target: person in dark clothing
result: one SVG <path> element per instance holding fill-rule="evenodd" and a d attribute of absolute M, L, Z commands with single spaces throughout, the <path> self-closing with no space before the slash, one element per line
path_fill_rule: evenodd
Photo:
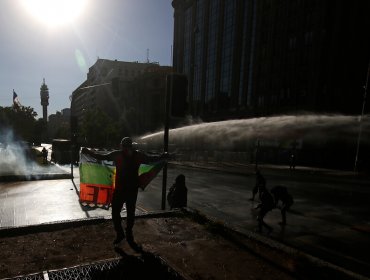
<path fill-rule="evenodd" d="M 262 232 L 262 228 L 263 226 L 267 228 L 267 233 L 269 234 L 273 230 L 271 226 L 267 225 L 263 220 L 266 214 L 274 208 L 274 203 L 272 195 L 270 194 L 266 188 L 267 187 L 260 187 L 259 190 L 261 203 L 255 208 L 260 210 L 257 218 L 258 222 L 258 229 L 260 233 Z"/>
<path fill-rule="evenodd" d="M 271 192 L 274 197 L 274 201 L 275 207 L 280 208 L 282 217 L 282 222 L 278 223 L 282 225 L 286 225 L 286 211 L 290 209 L 294 202 L 292 197 L 288 192 L 286 187 L 282 186 L 276 186 L 271 189 Z M 279 207 L 278 206 L 279 199 L 282 203 L 283 204 Z"/>
<path fill-rule="evenodd" d="M 45 148 L 44 146 L 41 152 L 43 160 L 43 164 L 47 164 L 47 160 L 48 152 Z"/>
<path fill-rule="evenodd" d="M 187 188 L 185 182 L 185 177 L 182 173 L 176 177 L 175 183 L 171 186 L 171 187 L 168 193 L 167 198 L 168 202 L 170 206 L 170 209 L 177 208 L 186 207 L 187 205 Z"/>
<path fill-rule="evenodd" d="M 265 178 L 264 178 L 259 170 L 257 170 L 256 173 L 256 182 L 255 186 L 252 191 L 252 198 L 249 199 L 252 201 L 253 201 L 257 193 L 259 192 L 261 196 L 261 192 L 260 189 L 266 189 L 266 182 Z"/>
<path fill-rule="evenodd" d="M 166 153 L 160 156 L 149 156 L 132 148 L 132 138 L 126 137 L 121 140 L 121 150 L 115 151 L 105 154 L 96 153 L 84 147 L 81 152 L 89 155 L 99 160 L 105 160 L 114 161 L 116 166 L 115 187 L 112 199 L 112 217 L 114 228 L 116 232 L 116 238 L 113 243 L 115 245 L 119 244 L 125 237 L 130 246 L 134 248 L 138 246 L 134 241 L 132 229 L 133 229 L 134 224 L 136 203 L 137 199 L 139 184 L 139 174 L 138 176 L 139 166 L 143 163 L 150 163 L 167 157 Z M 125 202 L 126 206 L 127 215 L 126 226 L 126 235 L 125 235 L 121 222 L 122 221 L 120 213 Z"/>

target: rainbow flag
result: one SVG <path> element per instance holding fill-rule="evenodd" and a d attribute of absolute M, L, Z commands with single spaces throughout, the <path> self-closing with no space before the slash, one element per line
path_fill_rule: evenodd
<path fill-rule="evenodd" d="M 116 169 L 112 162 L 106 161 L 99 161 L 87 155 L 80 153 L 80 163 L 79 167 L 80 175 L 80 197 L 79 195 L 80 202 L 89 204 L 102 205 L 109 205 L 111 202 L 114 189 L 115 175 Z M 156 176 L 164 166 L 164 161 L 158 161 L 148 164 L 142 164 L 139 168 L 139 187 L 144 190 L 148 185 Z"/>

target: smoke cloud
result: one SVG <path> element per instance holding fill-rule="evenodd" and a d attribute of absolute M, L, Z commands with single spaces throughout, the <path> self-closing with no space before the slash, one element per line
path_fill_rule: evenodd
<path fill-rule="evenodd" d="M 27 142 L 23 142 L 16 139 L 13 134 L 12 130 L 6 129 L 2 129 L 0 132 L 0 176 L 6 176 L 10 175 L 23 176 L 26 178 L 33 176 L 34 177 L 38 175 L 60 173 L 65 173 L 55 166 L 51 165 L 47 166 L 42 166 L 37 163 L 37 157 L 31 146 Z"/>

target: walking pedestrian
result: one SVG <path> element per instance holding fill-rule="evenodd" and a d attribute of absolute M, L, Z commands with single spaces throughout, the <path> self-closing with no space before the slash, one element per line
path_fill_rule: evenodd
<path fill-rule="evenodd" d="M 43 164 L 47 164 L 47 160 L 48 152 L 44 146 L 41 152 L 43 160 Z"/>
<path fill-rule="evenodd" d="M 252 198 L 249 199 L 252 201 L 253 201 L 257 193 L 259 193 L 260 196 L 261 194 L 261 189 L 266 189 L 266 181 L 264 177 L 261 173 L 260 170 L 257 170 L 256 173 L 256 182 L 255 186 L 252 191 Z"/>

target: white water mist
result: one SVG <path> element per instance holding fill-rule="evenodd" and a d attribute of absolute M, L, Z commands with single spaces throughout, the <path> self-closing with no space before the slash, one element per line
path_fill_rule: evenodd
<path fill-rule="evenodd" d="M 250 145 L 254 145 L 257 140 L 275 142 L 299 141 L 316 145 L 324 144 L 328 141 L 334 141 L 340 139 L 341 141 L 355 143 L 358 136 L 360 124 L 358 116 L 330 115 L 301 115 L 297 116 L 284 116 L 266 117 L 205 123 L 178 128 L 170 130 L 169 134 L 170 144 L 197 149 L 207 149 L 230 150 L 243 146 Z M 146 143 L 151 146 L 159 147 L 163 141 L 163 132 L 159 132 L 141 137 L 140 141 Z M 369 142 L 368 138 L 370 133 L 370 116 L 364 116 L 361 122 L 363 133 L 363 141 Z"/>

